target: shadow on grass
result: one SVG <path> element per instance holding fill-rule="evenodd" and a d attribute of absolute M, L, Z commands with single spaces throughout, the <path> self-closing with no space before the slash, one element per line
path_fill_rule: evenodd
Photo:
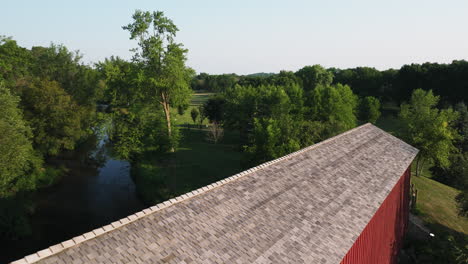
<path fill-rule="evenodd" d="M 132 175 L 135 180 L 138 192 L 142 199 L 148 204 L 154 204 L 185 193 L 233 175 L 242 170 L 241 164 L 242 154 L 235 143 L 236 133 L 227 132 L 221 143 L 215 144 L 211 143 L 206 140 L 206 131 L 198 129 L 181 129 L 183 138 L 179 147 L 175 153 L 167 153 L 163 154 L 157 153 L 147 152 L 139 161 L 132 165 Z"/>
<path fill-rule="evenodd" d="M 440 264 L 454 263 L 455 264 L 468 263 L 468 235 L 462 233 L 440 224 L 430 224 L 426 223 L 427 228 L 434 234 L 434 238 L 428 234 L 426 239 L 416 238 L 409 235 L 405 238 L 403 249 L 407 256 L 407 260 L 398 262 L 401 263 L 408 264 L 412 263 L 419 264 L 427 263 Z"/>

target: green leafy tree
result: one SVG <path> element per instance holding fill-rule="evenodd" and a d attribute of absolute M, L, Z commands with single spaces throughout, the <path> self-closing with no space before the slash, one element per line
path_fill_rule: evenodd
<path fill-rule="evenodd" d="M 30 51 L 25 48 L 18 46 L 16 41 L 10 38 L 0 36 L 0 77 L 3 77 L 3 82 L 6 87 L 15 87 L 17 82 L 22 82 L 24 78 L 31 76 L 30 70 L 33 60 L 32 56 Z"/>
<path fill-rule="evenodd" d="M 269 77 L 269 84 L 280 86 L 290 87 L 295 85 L 299 85 L 302 81 L 291 71 L 280 71 L 280 73 L 273 75 Z"/>
<path fill-rule="evenodd" d="M 135 49 L 134 59 L 140 66 L 142 70 L 139 81 L 142 82 L 143 93 L 150 102 L 161 105 L 165 114 L 168 138 L 173 138 L 173 131 L 171 123 L 171 107 L 176 107 L 187 104 L 191 94 L 190 82 L 194 74 L 193 70 L 185 66 L 187 50 L 181 44 L 174 41 L 178 29 L 175 24 L 171 20 L 164 16 L 164 12 L 145 12 L 138 10 L 133 15 L 133 22 L 122 28 L 130 32 L 130 39 L 138 41 L 139 49 Z M 174 145 L 170 150 L 174 152 Z"/>
<path fill-rule="evenodd" d="M 458 135 L 457 131 L 453 127 L 453 123 L 458 117 L 457 112 L 450 109 L 439 110 L 436 106 L 440 98 L 433 95 L 432 91 L 426 91 L 418 89 L 413 92 L 410 102 L 406 104 L 402 104 L 399 116 L 403 125 L 401 136 L 410 144 L 419 149 L 420 151 L 416 160 L 416 175 L 420 175 L 423 166 L 426 161 L 430 160 L 436 163 L 441 167 L 445 168 L 450 165 L 449 155 L 456 149 L 453 144 Z"/>
<path fill-rule="evenodd" d="M 244 148 L 245 150 L 250 157 L 249 158 L 250 163 L 256 164 L 268 161 L 288 154 L 301 148 L 297 135 L 297 130 L 295 129 L 294 122 L 290 116 L 285 116 L 279 119 L 267 118 L 254 119 L 254 127 L 250 144 Z"/>
<path fill-rule="evenodd" d="M 305 91 L 310 91 L 320 85 L 327 86 L 331 84 L 333 80 L 333 73 L 328 71 L 320 65 L 315 65 L 311 66 L 306 66 L 299 70 L 295 74 L 302 82 L 303 87 Z"/>
<path fill-rule="evenodd" d="M 219 124 L 223 121 L 224 106 L 226 102 L 226 100 L 221 96 L 214 96 L 216 97 L 209 98 L 205 103 L 203 106 L 203 110 L 205 115 L 210 121 L 211 123 L 215 123 Z"/>
<path fill-rule="evenodd" d="M 357 125 L 357 121 L 356 112 L 358 104 L 358 98 L 352 91 L 349 86 L 339 84 L 335 85 L 321 86 L 316 87 L 311 94 L 309 101 L 310 107 L 310 113 L 307 120 L 325 122 L 325 127 L 328 132 L 326 137 L 338 134 L 344 131 L 351 129 Z"/>
<path fill-rule="evenodd" d="M 191 111 L 191 117 L 194 123 L 196 123 L 196 121 L 199 115 L 199 111 L 195 108 L 194 107 Z"/>
<path fill-rule="evenodd" d="M 376 98 L 372 96 L 368 96 L 363 98 L 360 100 L 359 110 L 359 114 L 360 120 L 366 122 L 375 123 L 381 115 L 380 110 L 380 101 Z"/>
<path fill-rule="evenodd" d="M 461 150 L 460 151 L 464 152 L 468 151 L 468 110 L 466 105 L 462 102 L 455 104 L 454 110 L 458 112 L 459 116 L 455 123 L 455 126 L 460 135 L 460 139 L 457 143 L 457 147 Z"/>
<path fill-rule="evenodd" d="M 199 117 L 198 117 L 200 129 L 202 127 L 203 123 L 206 118 L 206 116 L 204 110 L 203 111 L 203 106 L 199 106 L 198 109 Z"/>
<path fill-rule="evenodd" d="M 178 114 L 182 116 L 183 115 L 184 115 L 186 110 L 188 109 L 189 105 L 190 104 L 186 104 L 182 105 L 179 105 L 177 108 L 177 110 Z"/>
<path fill-rule="evenodd" d="M 35 148 L 39 150 L 46 155 L 57 155 L 62 149 L 74 149 L 76 142 L 81 138 L 86 135 L 87 131 L 83 126 L 82 121 L 87 112 L 83 111 L 72 98 L 72 97 L 63 90 L 57 82 L 45 80 L 35 80 L 23 88 L 23 103 L 25 110 L 25 117 L 30 124 L 33 131 Z"/>
<path fill-rule="evenodd" d="M 136 105 L 128 108 L 120 108 L 111 113 L 112 121 L 112 126 L 110 132 L 110 138 L 113 143 L 113 148 L 120 157 L 124 159 L 128 159 L 134 161 L 144 152 L 148 150 L 162 152 L 166 152 L 178 142 L 172 142 L 165 132 L 165 122 L 163 114 L 158 107 L 150 106 L 140 106 Z"/>
<path fill-rule="evenodd" d="M 457 152 L 449 156 L 450 166 L 443 167 L 436 163 L 435 166 L 431 167 L 430 170 L 434 179 L 445 184 L 453 187 L 457 189 L 462 190 L 468 186 L 468 153 Z"/>
<path fill-rule="evenodd" d="M 0 198 L 8 197 L 22 190 L 29 190 L 35 188 L 35 178 L 42 164 L 40 157 L 33 150 L 31 139 L 32 135 L 31 130 L 23 118 L 22 113 L 18 105 L 19 101 L 19 97 L 12 95 L 8 89 L 3 86 L 0 81 L 0 108 L 2 113 L 0 116 Z"/>
<path fill-rule="evenodd" d="M 125 108 L 131 105 L 140 104 L 144 99 L 144 95 L 141 90 L 138 80 L 139 73 L 141 74 L 140 70 L 135 63 L 126 61 L 118 57 L 111 57 L 104 60 L 104 61 L 97 64 L 97 69 L 103 77 L 104 85 L 103 100 L 114 108 Z"/>

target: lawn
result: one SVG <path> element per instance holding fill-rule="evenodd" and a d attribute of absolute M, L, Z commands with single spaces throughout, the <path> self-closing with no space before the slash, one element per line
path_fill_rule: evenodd
<path fill-rule="evenodd" d="M 196 108 L 198 110 L 210 97 L 214 95 L 214 93 L 199 92 L 195 92 L 192 96 L 189 107 L 184 111 L 183 115 L 179 115 L 177 109 L 172 109 L 172 114 L 176 123 L 176 125 L 183 125 L 185 126 L 190 125 L 194 125 L 194 123 L 192 119 L 191 114 L 192 109 Z M 204 125 L 208 124 L 208 120 L 205 119 L 203 122 Z M 198 120 L 197 123 L 198 125 Z"/>
<path fill-rule="evenodd" d="M 468 234 L 468 218 L 457 216 L 457 210 L 455 201 L 455 197 L 459 192 L 458 190 L 423 176 L 416 177 L 413 174 L 412 181 L 418 191 L 417 208 L 421 213 L 420 217 L 427 223 L 430 225 L 428 227 L 440 225 L 447 227 L 458 232 Z"/>
<path fill-rule="evenodd" d="M 412 182 L 418 191 L 417 207 L 421 218 L 432 228 L 434 232 L 450 229 L 457 232 L 468 234 L 468 218 L 461 217 L 457 215 L 457 211 L 455 197 L 459 191 L 451 187 L 438 182 L 431 179 L 432 175 L 429 169 L 432 164 L 426 164 L 423 168 L 420 176 L 416 177 L 413 171 Z M 397 134 L 400 124 L 398 118 L 393 115 L 387 115 L 382 117 L 377 121 L 376 125 L 384 130 L 393 134 Z"/>
<path fill-rule="evenodd" d="M 227 132 L 222 140 L 217 144 L 209 142 L 206 138 L 206 130 L 196 129 L 184 129 L 180 129 L 183 138 L 177 151 L 173 153 L 162 155 L 147 153 L 134 170 L 137 186 L 142 197 L 149 204 L 160 202 L 214 182 L 235 174 L 242 170 L 241 164 L 242 154 L 234 143 L 237 137 L 237 133 Z"/>
<path fill-rule="evenodd" d="M 207 99 L 213 95 L 214 95 L 214 93 L 200 92 L 196 91 L 192 96 L 191 101 L 191 105 L 193 106 L 197 106 L 201 105 L 205 103 Z"/>

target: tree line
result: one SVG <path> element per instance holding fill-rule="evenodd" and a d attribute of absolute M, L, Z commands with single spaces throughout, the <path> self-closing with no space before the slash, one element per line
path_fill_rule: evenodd
<path fill-rule="evenodd" d="M 421 88 L 425 90 L 431 90 L 441 97 L 441 104 L 454 104 L 460 101 L 468 101 L 468 62 L 464 60 L 456 60 L 448 64 L 430 63 L 404 65 L 399 69 L 378 70 L 371 67 L 359 67 L 347 69 L 330 68 L 325 69 L 319 65 L 306 66 L 295 72 L 285 71 L 276 74 L 250 75 L 242 76 L 234 74 L 211 75 L 206 73 L 201 73 L 193 78 L 191 85 L 194 90 L 203 90 L 215 92 L 222 92 L 236 84 L 243 85 L 248 84 L 253 85 L 279 83 L 286 75 L 290 79 L 300 83 L 306 90 L 314 87 L 314 80 L 329 73 L 333 75 L 333 84 L 339 83 L 349 85 L 358 96 L 373 96 L 384 102 L 393 102 L 399 104 L 407 100 L 415 89 Z"/>

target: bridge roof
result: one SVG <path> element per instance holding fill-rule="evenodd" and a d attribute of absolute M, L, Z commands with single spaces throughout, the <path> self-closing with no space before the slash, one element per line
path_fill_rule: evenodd
<path fill-rule="evenodd" d="M 18 263 L 123 263 L 339 263 L 348 251 L 396 183 L 418 153 L 416 149 L 371 124 L 367 124 L 273 161 L 269 162 L 208 186 L 147 209 L 116 222 L 20 259 Z"/>

